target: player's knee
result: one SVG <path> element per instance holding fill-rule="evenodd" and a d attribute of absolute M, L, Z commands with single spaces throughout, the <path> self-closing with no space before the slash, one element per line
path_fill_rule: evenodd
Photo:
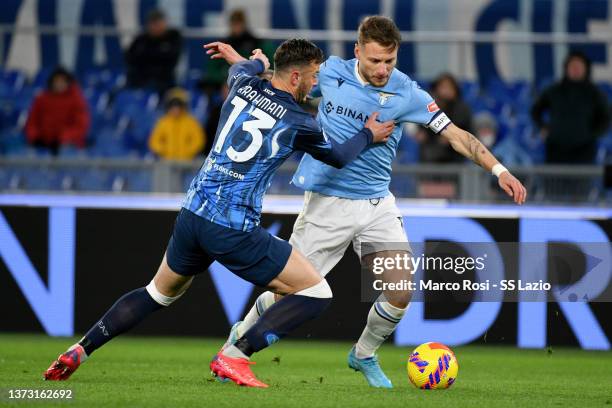
<path fill-rule="evenodd" d="M 317 283 L 311 286 L 301 290 L 295 293 L 297 295 L 312 297 L 317 298 L 327 298 L 332 299 L 333 295 L 331 288 L 325 278 L 323 278 Z"/>
<path fill-rule="evenodd" d="M 159 304 L 163 306 L 168 306 L 174 302 L 184 294 L 185 290 L 182 291 L 175 294 L 173 293 L 169 296 L 161 293 L 157 287 L 153 279 L 145 288 L 151 297 Z"/>
<path fill-rule="evenodd" d="M 401 308 L 399 304 L 393 304 L 388 300 L 381 296 L 376 302 L 370 313 L 368 317 L 368 322 L 376 315 L 382 316 L 388 320 L 397 323 L 402 319 L 408 308 L 408 304 Z M 373 310 L 376 313 L 372 313 Z"/>
<path fill-rule="evenodd" d="M 390 305 L 396 308 L 401 309 L 405 309 L 409 305 L 412 295 L 411 291 L 398 291 L 391 294 L 385 293 L 385 297 Z"/>

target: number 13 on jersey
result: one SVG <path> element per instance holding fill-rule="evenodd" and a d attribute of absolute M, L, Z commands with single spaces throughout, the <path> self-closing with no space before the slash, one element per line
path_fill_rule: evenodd
<path fill-rule="evenodd" d="M 263 142 L 263 136 L 261 130 L 273 128 L 276 123 L 276 119 L 261 110 L 257 108 L 250 112 L 250 115 L 257 119 L 244 121 L 242 125 L 242 129 L 250 134 L 252 139 L 250 145 L 245 149 L 241 151 L 236 151 L 232 145 L 226 151 L 227 156 L 234 162 L 246 162 L 255 156 L 261 147 Z M 215 153 L 221 153 L 228 134 L 240 114 L 248 104 L 247 101 L 235 95 L 231 102 L 234 107 L 220 133 L 214 148 Z"/>

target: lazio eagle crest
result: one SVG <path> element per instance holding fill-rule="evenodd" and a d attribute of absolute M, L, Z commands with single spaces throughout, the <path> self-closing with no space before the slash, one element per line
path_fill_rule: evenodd
<path fill-rule="evenodd" d="M 396 96 L 393 94 L 383 92 L 379 92 L 379 104 L 382 106 L 384 106 L 391 97 Z"/>

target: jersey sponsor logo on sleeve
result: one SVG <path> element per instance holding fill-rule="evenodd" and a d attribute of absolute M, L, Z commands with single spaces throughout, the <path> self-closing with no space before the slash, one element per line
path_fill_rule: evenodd
<path fill-rule="evenodd" d="M 427 105 L 427 111 L 431 113 L 439 111 L 439 108 L 436 102 L 434 101 L 433 101 Z"/>

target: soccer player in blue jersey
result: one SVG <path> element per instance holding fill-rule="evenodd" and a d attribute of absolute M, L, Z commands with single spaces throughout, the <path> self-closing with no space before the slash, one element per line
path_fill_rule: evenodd
<path fill-rule="evenodd" d="M 79 342 L 57 358 L 43 375 L 47 380 L 65 380 L 97 349 L 114 337 L 132 328 L 154 311 L 172 304 L 187 290 L 195 275 L 206 270 L 213 261 L 218 261 L 241 278 L 285 296 L 261 316 L 259 320 L 235 342 L 219 351 L 210 364 L 211 371 L 218 377 L 231 380 L 238 384 L 264 388 L 268 386 L 257 379 L 249 368 L 251 355 L 277 341 L 302 323 L 319 315 L 330 302 L 332 295 L 328 284 L 306 259 L 288 243 L 273 236 L 260 226 L 262 199 L 274 172 L 295 150 L 302 150 L 334 167 L 343 167 L 371 144 L 386 141 L 396 125 L 392 121 L 377 123 L 375 112 L 345 143 L 338 143 L 324 134 L 315 120 L 298 105 L 309 93 L 316 82 L 319 66 L 323 59 L 322 51 L 308 40 L 288 40 L 277 49 L 274 59 L 276 69 L 270 82 L 256 76 L 269 67 L 268 60 L 260 50 L 255 50 L 250 61 L 235 63 L 242 59 L 229 45 L 215 42 L 206 46 L 213 58 L 223 58 L 233 64 L 227 81 L 231 91 L 224 105 L 212 151 L 192 182 L 179 214 L 164 257 L 154 279 L 146 286 L 128 293 L 119 299 Z"/>
<path fill-rule="evenodd" d="M 341 169 L 323 164 L 310 154 L 304 156 L 293 178 L 293 184 L 306 190 L 304 207 L 295 223 L 290 243 L 301 251 L 324 277 L 338 263 L 350 243 L 363 263 L 370 266 L 374 258 L 402 256 L 411 254 L 401 215 L 389 190 L 391 167 L 402 133 L 399 125 L 386 144 L 367 147 L 353 162 Z M 321 65 L 319 88 L 322 97 L 318 112 L 318 120 L 328 137 L 341 143 L 362 126 L 370 111 L 379 110 L 381 120 L 392 120 L 399 123 L 412 122 L 427 126 L 442 137 L 446 138 L 455 150 L 498 177 L 499 186 L 519 205 L 526 199 L 526 190 L 472 134 L 455 126 L 438 107 L 432 97 L 406 75 L 395 68 L 401 38 L 399 31 L 391 19 L 380 16 L 372 16 L 365 19 L 359 27 L 354 59 L 346 60 L 333 56 Z M 392 384 L 380 367 L 375 351 L 392 333 L 406 311 L 410 300 L 410 291 L 384 291 L 371 307 L 363 333 L 349 353 L 348 361 L 349 367 L 362 372 L 370 386 L 391 388 Z M 257 300 L 242 322 L 235 323 L 228 339 L 230 343 L 253 325 L 279 297 L 265 291 Z M 410 270 L 389 269 L 383 278 L 395 282 L 410 278 Z"/>

